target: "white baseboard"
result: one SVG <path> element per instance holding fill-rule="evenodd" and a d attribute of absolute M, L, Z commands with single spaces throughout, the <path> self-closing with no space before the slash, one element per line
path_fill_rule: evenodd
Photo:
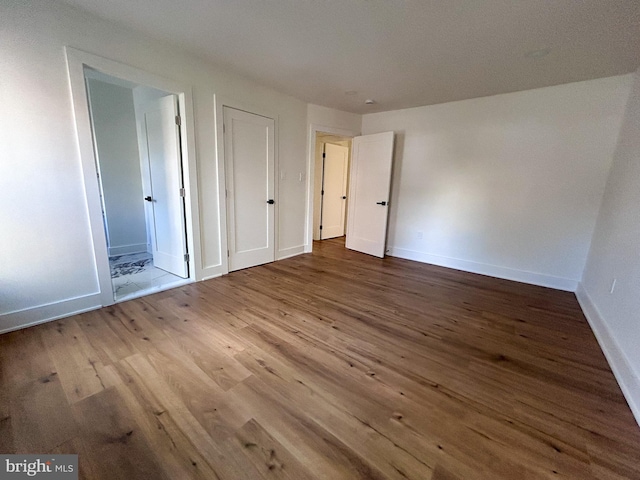
<path fill-rule="evenodd" d="M 302 244 L 301 246 L 292 247 L 284 249 L 278 251 L 276 260 L 281 260 L 295 256 L 305 253 L 305 248 Z"/>
<path fill-rule="evenodd" d="M 102 305 L 100 301 L 100 295 L 95 293 L 39 306 L 16 311 L 0 315 L 0 334 L 20 329 L 88 311 L 100 308 Z"/>
<path fill-rule="evenodd" d="M 576 296 L 581 307 L 601 348 L 638 424 L 640 425 L 640 380 L 633 370 L 626 357 L 614 339 L 606 322 L 580 282 L 576 291 Z"/>
<path fill-rule="evenodd" d="M 126 255 L 147 252 L 147 243 L 141 243 L 137 244 L 126 245 L 114 247 L 109 247 L 109 257 L 113 256 Z"/>
<path fill-rule="evenodd" d="M 411 250 L 394 247 L 388 247 L 387 255 L 455 269 L 524 283 L 547 287 L 566 291 L 575 292 L 579 281 L 569 279 L 503 267 L 447 257 L 429 254 Z"/>

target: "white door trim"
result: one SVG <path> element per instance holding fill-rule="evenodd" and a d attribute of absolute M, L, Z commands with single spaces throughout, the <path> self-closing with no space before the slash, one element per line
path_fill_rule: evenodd
<path fill-rule="evenodd" d="M 191 281 L 202 279 L 200 234 L 194 128 L 193 106 L 191 88 L 188 84 L 167 79 L 130 66 L 67 46 L 65 49 L 77 134 L 87 205 L 87 211 L 94 248 L 95 264 L 100 289 L 99 293 L 102 306 L 110 305 L 115 302 L 111 281 L 106 240 L 106 233 L 103 226 L 95 157 L 84 72 L 85 66 L 99 71 L 137 84 L 149 86 L 177 95 L 179 99 L 179 109 L 182 120 L 181 127 L 186 218 L 187 242 L 190 255 L 189 266 L 189 277 Z"/>
<path fill-rule="evenodd" d="M 307 183 L 306 187 L 307 191 L 306 204 L 305 238 L 304 251 L 306 253 L 312 252 L 313 244 L 313 227 L 314 199 L 315 153 L 316 137 L 318 132 L 332 134 L 352 138 L 360 135 L 360 132 L 311 123 L 309 127 L 307 155 Z"/>
<path fill-rule="evenodd" d="M 224 140 L 224 107 L 227 107 L 253 114 L 273 119 L 274 123 L 274 168 L 275 172 L 274 187 L 275 212 L 274 227 L 275 234 L 274 245 L 277 260 L 279 249 L 279 204 L 279 179 L 280 175 L 279 162 L 279 115 L 275 111 L 251 104 L 214 94 L 213 98 L 215 119 L 216 157 L 216 164 L 218 175 L 218 213 L 220 220 L 220 227 L 218 241 L 220 248 L 219 255 L 220 263 L 210 265 L 203 265 L 204 278 L 210 278 L 229 273 L 228 248 L 228 240 L 227 236 L 228 226 L 226 192 L 226 176 Z"/>

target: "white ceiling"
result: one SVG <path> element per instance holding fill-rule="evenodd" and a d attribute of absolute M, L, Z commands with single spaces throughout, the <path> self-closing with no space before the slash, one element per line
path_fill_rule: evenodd
<path fill-rule="evenodd" d="M 636 0 L 134 0 L 64 0 L 97 15 L 178 45 L 258 82 L 308 102 L 358 113 L 397 109 L 516 91 L 631 72 L 640 66 L 640 1 Z M 549 48 L 550 53 L 542 58 L 530 58 L 526 53 Z M 364 106 L 366 98 L 375 98 L 376 105 Z"/>

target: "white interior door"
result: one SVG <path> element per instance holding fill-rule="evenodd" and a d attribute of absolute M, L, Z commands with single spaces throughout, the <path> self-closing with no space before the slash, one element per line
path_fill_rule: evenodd
<path fill-rule="evenodd" d="M 360 136 L 353 139 L 353 149 L 351 163 L 351 173 L 346 247 L 355 250 L 382 258 L 385 253 L 386 238 L 394 140 L 394 132 L 385 132 L 377 134 Z"/>
<path fill-rule="evenodd" d="M 224 107 L 224 139 L 227 195 L 229 272 L 274 261 L 275 257 L 275 176 L 274 123 L 273 119 L 227 107 Z"/>
<path fill-rule="evenodd" d="M 324 143 L 323 170 L 322 201 L 321 214 L 321 224 L 320 239 L 326 239 L 338 237 L 345 235 L 345 226 L 348 162 L 348 148 L 336 145 Z"/>
<path fill-rule="evenodd" d="M 151 203 L 151 235 L 154 266 L 184 278 L 188 276 L 184 205 L 182 167 L 180 145 L 180 134 L 177 120 L 178 108 L 176 95 L 169 95 L 149 103 L 144 109 L 144 124 L 146 135 L 150 177 L 151 193 L 144 199 Z"/>

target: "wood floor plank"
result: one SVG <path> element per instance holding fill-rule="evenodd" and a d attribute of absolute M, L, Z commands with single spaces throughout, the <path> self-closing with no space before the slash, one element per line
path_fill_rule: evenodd
<path fill-rule="evenodd" d="M 174 479 L 396 479 L 401 480 L 640 479 L 640 431 L 573 294 L 394 258 L 379 259 L 345 249 L 343 238 L 315 243 L 312 255 L 302 255 L 0 336 L 0 453 L 79 453 L 81 478 Z"/>
<path fill-rule="evenodd" d="M 166 300 L 158 302 L 164 311 L 169 313 L 174 320 L 165 326 L 165 332 L 173 331 L 192 336 L 196 336 L 210 344 L 216 346 L 216 350 L 230 356 L 245 349 L 246 343 L 235 334 L 236 327 L 227 328 L 226 322 L 219 320 L 225 316 L 215 311 L 205 313 L 200 306 L 189 303 L 182 295 L 175 295 L 168 304 Z"/>
<path fill-rule="evenodd" d="M 183 432 L 170 413 L 164 410 L 162 406 L 142 383 L 136 380 L 134 370 L 127 370 L 128 365 L 121 363 L 119 372 L 123 381 L 116 386 L 125 404 L 131 412 L 150 446 L 158 457 L 162 459 L 162 465 L 170 478 L 190 478 L 195 480 L 220 478 Z"/>
<path fill-rule="evenodd" d="M 72 411 L 51 358 L 41 339 L 41 328 L 13 332 L 0 337 L 0 356 L 3 372 L 3 381 L 2 388 L 5 392 L 9 411 L 9 419 L 13 436 L 13 446 L 16 453 L 44 453 L 69 440 L 77 435 L 77 427 L 72 415 Z"/>
<path fill-rule="evenodd" d="M 10 397 L 8 386 L 8 380 L 1 363 L 0 364 L 0 446 L 0 452 L 10 454 L 15 453 L 15 448 L 14 443 L 10 404 Z M 3 342 L 2 336 L 0 339 L 0 349 L 2 348 Z"/>
<path fill-rule="evenodd" d="M 89 458 L 84 443 L 80 437 L 76 437 L 57 446 L 47 453 L 54 454 L 77 454 L 79 459 L 78 468 L 78 476 L 79 480 L 97 480 L 102 477 L 95 472 L 94 472 L 91 465 L 87 460 Z"/>
<path fill-rule="evenodd" d="M 243 451 L 238 451 L 230 455 L 222 449 L 218 442 L 222 442 L 232 433 L 224 419 L 217 415 L 217 408 L 213 402 L 209 407 L 209 412 L 202 412 L 207 418 L 205 424 L 199 422 L 182 400 L 148 361 L 141 355 L 135 355 L 125 360 L 139 380 L 151 392 L 158 404 L 157 412 L 168 412 L 173 419 L 201 456 L 206 459 L 212 469 L 220 479 L 263 478 L 252 464 L 247 464 Z M 158 415 L 159 420 L 164 422 L 164 415 Z"/>
<path fill-rule="evenodd" d="M 259 386 L 269 390 L 262 390 L 263 397 L 273 398 L 274 402 L 288 403 L 298 411 L 303 412 L 322 428 L 329 432 L 346 445 L 352 447 L 366 444 L 366 454 L 363 459 L 390 478 L 429 478 L 433 469 L 435 449 L 424 449 L 417 455 L 410 454 L 400 438 L 392 438 L 381 431 L 369 426 L 370 430 L 369 435 L 361 435 L 360 431 L 364 425 L 383 422 L 394 414 L 387 411 L 351 409 L 348 411 L 342 408 L 342 402 L 327 401 L 326 392 L 308 378 L 296 374 L 295 370 L 263 352 L 254 352 L 244 351 L 244 359 L 253 369 L 262 382 Z M 374 421 L 374 416 L 378 416 L 378 421 Z"/>
<path fill-rule="evenodd" d="M 192 361 L 222 389 L 227 390 L 246 378 L 252 373 L 234 359 L 220 353 L 205 342 L 200 339 L 187 335 L 177 335 L 172 338 L 173 342 L 190 357 Z"/>
<path fill-rule="evenodd" d="M 105 309 L 88 312 L 78 316 L 78 323 L 99 358 L 104 365 L 112 364 L 129 356 L 135 353 L 135 349 L 126 338 L 121 337 L 113 330 L 105 319 L 111 310 Z"/>
<path fill-rule="evenodd" d="M 75 319 L 62 319 L 43 325 L 42 331 L 42 339 L 48 350 L 58 373 L 58 377 L 70 402 L 70 404 L 102 391 L 105 387 L 96 369 L 101 366 L 93 348 L 82 331 Z"/>
<path fill-rule="evenodd" d="M 38 380 L 34 380 L 15 388 L 12 392 L 12 400 L 10 410 L 15 449 L 16 453 L 35 452 L 45 452 L 77 435 L 76 426 L 70 411 L 70 407 L 63 389 L 56 375 L 49 375 Z"/>
<path fill-rule="evenodd" d="M 78 422 L 82 426 L 81 437 L 86 449 L 86 457 L 81 460 L 90 464 L 91 471 L 100 478 L 109 479 L 122 479 L 141 478 L 168 479 L 157 458 L 142 434 L 138 425 L 115 388 L 109 388 L 77 402 L 74 406 L 74 412 Z"/>
<path fill-rule="evenodd" d="M 265 429 L 310 470 L 320 478 L 345 479 L 378 479 L 387 478 L 378 470 L 363 460 L 359 454 L 346 446 L 337 438 L 292 405 L 280 403 L 279 399 L 268 396 L 269 391 L 256 377 L 251 377 L 229 391 L 238 399 L 242 399 L 242 408 L 247 409 Z"/>
<path fill-rule="evenodd" d="M 273 478 L 287 480 L 311 480 L 318 477 L 311 475 L 293 455 L 276 440 L 255 420 L 251 419 L 236 432 L 237 445 L 244 451 L 249 459 L 266 478 Z"/>

